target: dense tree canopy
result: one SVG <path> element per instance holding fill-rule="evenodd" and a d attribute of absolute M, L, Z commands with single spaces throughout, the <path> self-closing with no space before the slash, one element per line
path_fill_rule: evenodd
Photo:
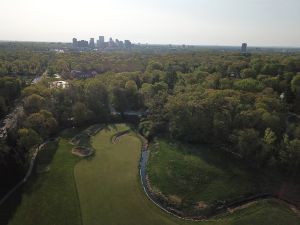
<path fill-rule="evenodd" d="M 300 113 L 300 54 L 262 53 L 242 55 L 235 52 L 186 51 L 169 53 L 149 53 L 126 52 L 112 53 L 90 52 L 67 52 L 62 55 L 47 51 L 42 52 L 18 51 L 2 51 L 0 55 L 0 116 L 4 117 L 17 99 L 24 108 L 24 113 L 19 120 L 15 128 L 10 130 L 7 140 L 0 142 L 0 167 L 5 170 L 4 161 L 14 166 L 18 164 L 26 164 L 26 159 L 31 148 L 63 128 L 73 126 L 79 127 L 94 123 L 103 123 L 110 122 L 118 112 L 122 115 L 129 111 L 144 111 L 147 115 L 139 123 L 139 130 L 150 139 L 158 135 L 167 135 L 182 141 L 221 146 L 256 167 L 268 167 L 277 168 L 290 174 L 300 171 L 300 125 L 296 115 Z M 69 85 L 65 88 L 51 87 L 51 83 L 58 80 L 53 74 L 59 74 Z M 43 80 L 31 85 L 31 79 L 44 73 Z M 22 163 L 15 163 L 17 157 Z"/>

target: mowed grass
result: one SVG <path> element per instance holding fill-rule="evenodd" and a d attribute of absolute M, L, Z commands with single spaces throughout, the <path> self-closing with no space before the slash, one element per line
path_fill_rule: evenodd
<path fill-rule="evenodd" d="M 177 219 L 165 213 L 148 200 L 142 189 L 138 172 L 141 142 L 133 133 L 127 136 L 123 136 L 117 144 L 111 144 L 111 136 L 119 131 L 128 129 L 127 125 L 121 125 L 111 126 L 105 129 L 92 138 L 92 144 L 96 151 L 95 157 L 82 160 L 71 154 L 72 146 L 69 142 L 71 136 L 78 135 L 78 131 L 68 136 L 62 135 L 54 155 L 44 153 L 41 157 L 42 164 L 49 163 L 44 157 L 53 157 L 50 166 L 50 171 L 32 176 L 27 184 L 9 199 L 5 204 L 0 207 L 0 225 L 21 225 L 90 225 L 94 224 L 115 225 L 188 225 L 253 225 L 265 225 L 269 224 L 276 225 L 300 225 L 300 220 L 285 204 L 271 200 L 262 201 L 256 204 L 227 215 L 223 215 L 215 218 L 219 221 L 205 222 L 194 222 Z M 78 185 L 79 198 L 78 200 L 75 180 Z M 7 222 L 8 215 L 11 219 Z"/>
<path fill-rule="evenodd" d="M 7 224 L 12 225 L 81 225 L 81 212 L 74 179 L 74 166 L 80 160 L 71 154 L 72 146 L 67 138 L 61 138 L 50 166 L 50 170 L 48 172 L 33 174 L 28 182 L 0 208 L 2 214 L 1 215 L 0 224 L 3 225 Z M 9 213 L 5 209 L 10 209 Z M 6 217 L 10 215 L 10 219 Z"/>
<path fill-rule="evenodd" d="M 166 196 L 176 196 L 177 200 L 182 207 L 187 209 L 195 203 L 199 202 L 203 202 L 208 205 L 217 201 L 232 200 L 242 197 L 263 192 L 273 192 L 279 184 L 268 179 L 259 172 L 247 167 L 226 153 L 203 146 L 189 146 L 178 143 L 173 143 L 172 140 L 160 139 L 157 144 L 152 145 L 150 157 L 148 165 L 148 173 L 153 189 L 161 192 Z"/>
<path fill-rule="evenodd" d="M 92 145 L 96 151 L 94 158 L 82 161 L 77 164 L 75 168 L 75 176 L 77 184 L 82 213 L 83 225 L 169 225 L 177 225 L 198 224 L 204 225 L 206 224 L 215 225 L 247 224 L 264 225 L 267 220 L 269 224 L 280 225 L 299 225 L 299 219 L 289 208 L 275 201 L 267 201 L 253 205 L 248 208 L 242 209 L 221 218 L 216 218 L 218 221 L 209 221 L 195 222 L 178 219 L 165 213 L 148 200 L 142 189 L 138 172 L 141 142 L 132 132 L 130 135 L 124 136 L 115 144 L 111 144 L 111 138 L 114 134 L 123 130 L 127 130 L 128 126 L 121 124 L 117 125 L 108 127 L 92 138 Z M 276 217 L 283 217 L 282 221 L 289 223 L 277 223 Z M 255 221 L 255 223 L 249 223 L 249 221 Z"/>
<path fill-rule="evenodd" d="M 130 129 L 125 125 L 110 126 L 105 129 L 92 138 L 92 147 L 96 150 L 95 155 L 91 160 L 84 160 L 77 164 L 75 168 L 75 174 L 81 206 L 83 223 L 85 225 L 135 225 L 178 224 L 175 219 L 167 216 L 152 203 L 147 198 L 142 190 L 138 171 L 141 147 L 141 143 L 139 139 L 132 134 L 123 137 L 115 144 L 111 144 L 111 137 L 116 133 L 120 131 Z"/>

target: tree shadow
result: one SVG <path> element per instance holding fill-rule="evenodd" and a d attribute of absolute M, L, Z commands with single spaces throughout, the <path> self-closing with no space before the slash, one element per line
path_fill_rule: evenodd
<path fill-rule="evenodd" d="M 0 206 L 0 224 L 3 225 L 7 225 L 9 222 L 13 217 L 19 205 L 21 204 L 22 200 L 23 187 L 20 187 Z"/>
<path fill-rule="evenodd" d="M 191 155 L 199 156 L 204 162 L 216 168 L 221 171 L 224 171 L 229 180 L 237 180 L 241 179 L 241 182 L 245 181 L 246 183 L 251 182 L 256 188 L 257 192 L 265 192 L 265 191 L 273 193 L 279 188 L 280 182 L 278 178 L 269 176 L 268 172 L 265 169 L 255 168 L 247 163 L 242 159 L 237 157 L 231 153 L 219 148 L 215 146 L 207 145 L 197 145 L 186 143 L 178 142 L 169 139 L 168 142 L 170 142 L 182 152 Z"/>

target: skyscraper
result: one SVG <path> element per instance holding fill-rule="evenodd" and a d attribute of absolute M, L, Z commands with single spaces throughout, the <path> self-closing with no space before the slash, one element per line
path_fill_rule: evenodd
<path fill-rule="evenodd" d="M 90 40 L 89 44 L 90 48 L 95 48 L 95 45 L 94 38 L 90 38 Z"/>
<path fill-rule="evenodd" d="M 126 48 L 131 48 L 132 46 L 132 42 L 131 44 L 130 40 L 126 40 L 125 39 L 124 44 Z"/>
<path fill-rule="evenodd" d="M 247 43 L 242 43 L 241 52 L 242 53 L 246 53 L 247 51 Z"/>
<path fill-rule="evenodd" d="M 105 43 L 104 36 L 99 36 L 98 45 L 99 48 L 104 48 L 105 47 Z"/>
<path fill-rule="evenodd" d="M 76 38 L 73 38 L 73 47 L 76 48 L 78 47 L 78 42 Z"/>
<path fill-rule="evenodd" d="M 78 47 L 81 48 L 88 48 L 89 46 L 89 42 L 84 40 L 80 40 L 82 41 L 78 41 Z"/>
<path fill-rule="evenodd" d="M 99 41 L 100 43 L 104 43 L 104 36 L 99 36 Z"/>
<path fill-rule="evenodd" d="M 111 37 L 109 40 L 109 47 L 115 47 L 115 43 L 113 39 Z"/>

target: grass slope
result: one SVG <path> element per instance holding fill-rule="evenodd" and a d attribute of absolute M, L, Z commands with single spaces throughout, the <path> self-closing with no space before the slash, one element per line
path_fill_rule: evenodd
<path fill-rule="evenodd" d="M 216 150 L 201 147 L 194 149 L 189 146 L 171 143 L 167 140 L 161 139 L 157 144 L 152 146 L 148 167 L 148 173 L 151 183 L 155 190 L 160 191 L 167 196 L 176 196 L 177 200 L 182 207 L 189 207 L 192 203 L 203 202 L 207 204 L 211 204 L 216 201 L 223 200 L 229 200 L 251 194 L 273 190 L 278 184 L 269 180 L 256 171 L 245 167 L 242 163 L 238 162 L 228 155 L 221 152 L 215 152 Z"/>
<path fill-rule="evenodd" d="M 69 143 L 69 139 L 61 138 L 59 142 L 59 145 L 54 156 L 48 172 L 33 175 L 28 182 L 22 189 L 22 193 L 20 199 L 18 193 L 11 198 L 1 208 L 1 212 L 5 208 L 13 209 L 14 213 L 8 224 L 11 225 L 31 225 L 35 224 L 44 225 L 81 225 L 81 216 L 80 207 L 75 184 L 73 170 L 75 165 L 79 160 L 78 158 L 70 154 L 72 147 Z M 0 224 L 6 224 L 4 215 L 1 215 Z"/>

